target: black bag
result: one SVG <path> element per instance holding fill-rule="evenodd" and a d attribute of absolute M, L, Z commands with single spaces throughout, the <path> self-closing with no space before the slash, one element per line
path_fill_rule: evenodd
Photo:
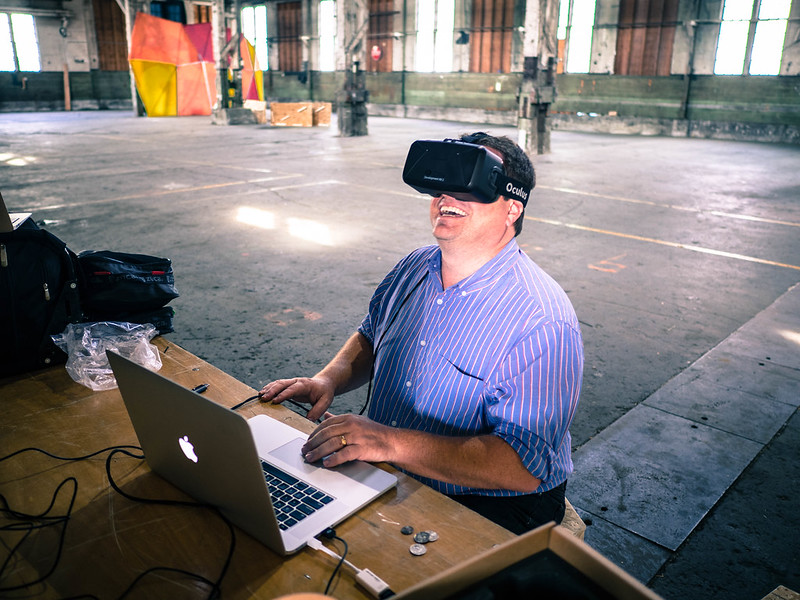
<path fill-rule="evenodd" d="M 97 322 L 124 322 L 136 324 L 152 324 L 158 332 L 160 336 L 174 331 L 173 322 L 175 313 L 173 308 L 169 306 L 156 309 L 138 312 L 115 313 L 111 314 L 90 312 L 86 313 L 86 317 L 88 321 Z"/>
<path fill-rule="evenodd" d="M 29 218 L 14 231 L 0 233 L 0 376 L 7 376 L 65 362 L 67 357 L 53 342 L 50 336 L 61 333 L 69 323 L 82 322 L 76 257 L 59 238 L 37 226 L 33 220 Z"/>
<path fill-rule="evenodd" d="M 116 315 L 156 310 L 164 306 L 179 295 L 174 285 L 174 276 L 170 259 L 146 255 L 107 251 L 87 251 L 79 253 L 78 260 L 82 274 L 81 297 L 84 310 L 89 314 Z"/>

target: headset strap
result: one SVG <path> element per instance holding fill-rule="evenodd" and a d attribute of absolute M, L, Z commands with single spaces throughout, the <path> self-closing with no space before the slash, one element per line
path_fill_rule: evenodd
<path fill-rule="evenodd" d="M 495 168 L 494 185 L 498 194 L 521 202 L 525 207 L 531 192 L 531 189 L 525 186 L 517 180 L 506 176 L 499 168 Z"/>

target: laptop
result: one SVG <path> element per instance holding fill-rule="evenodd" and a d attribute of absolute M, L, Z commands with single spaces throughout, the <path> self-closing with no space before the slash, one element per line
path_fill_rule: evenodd
<path fill-rule="evenodd" d="M 266 415 L 258 415 L 249 419 L 128 359 L 110 351 L 107 355 L 127 410 L 148 464 L 153 471 L 200 502 L 216 506 L 226 518 L 277 553 L 287 555 L 300 550 L 308 540 L 345 519 L 397 484 L 397 477 L 370 464 L 358 461 L 330 469 L 306 463 L 301 454 L 301 448 L 308 436 L 279 420 Z"/>
<path fill-rule="evenodd" d="M 7 233 L 15 230 L 32 215 L 30 213 L 9 213 L 2 198 L 2 194 L 0 192 L 0 233 Z"/>

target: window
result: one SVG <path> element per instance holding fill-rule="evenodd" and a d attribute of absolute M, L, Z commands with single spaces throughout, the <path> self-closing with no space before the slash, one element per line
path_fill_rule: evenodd
<path fill-rule="evenodd" d="M 569 18 L 569 6 L 570 4 L 568 0 L 561 0 L 559 4 L 559 10 L 557 30 L 557 73 L 560 74 L 564 72 L 565 67 L 565 63 L 567 30 Z"/>
<path fill-rule="evenodd" d="M 150 15 L 183 24 L 187 23 L 185 6 L 183 2 L 171 0 L 168 1 L 154 0 L 150 3 Z"/>
<path fill-rule="evenodd" d="M 267 18 L 266 5 L 258 5 L 256 6 L 249 6 L 242 9 L 241 14 L 242 32 L 245 38 L 254 46 L 257 60 L 261 70 L 268 70 Z"/>
<path fill-rule="evenodd" d="M 781 60 L 791 1 L 787 0 L 725 0 L 715 60 L 714 73 L 718 75 L 742 75 L 746 70 L 749 75 L 777 75 L 780 71 Z"/>
<path fill-rule="evenodd" d="M 454 0 L 418 0 L 417 27 L 417 40 L 415 53 L 416 59 L 415 70 L 421 72 L 452 72 L 453 53 Z"/>
<path fill-rule="evenodd" d="M 40 57 L 34 19 L 31 14 L 11 13 L 0 13 L 0 71 L 14 71 L 37 72 L 41 71 Z"/>
<path fill-rule="evenodd" d="M 205 4 L 194 4 L 193 7 L 194 20 L 193 23 L 210 23 L 212 20 L 212 9 L 211 5 Z"/>
<path fill-rule="evenodd" d="M 563 45 L 566 50 L 566 58 L 564 70 L 569 73 L 586 73 L 590 72 L 592 42 L 595 14 L 596 0 L 563 0 L 560 9 L 558 31 L 557 36 L 559 40 L 567 40 L 564 44 L 559 43 L 559 49 Z"/>
<path fill-rule="evenodd" d="M 336 46 L 336 31 L 337 27 L 336 16 L 336 5 L 334 0 L 321 0 L 319 6 L 319 65 L 320 71 L 335 71 Z"/>

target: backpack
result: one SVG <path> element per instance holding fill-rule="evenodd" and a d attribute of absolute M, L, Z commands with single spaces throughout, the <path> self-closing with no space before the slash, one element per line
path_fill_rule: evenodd
<path fill-rule="evenodd" d="M 83 322 L 76 256 L 59 238 L 38 226 L 32 219 L 28 217 L 16 230 L 0 233 L 0 378 L 65 362 L 67 357 L 54 343 L 50 336 L 61 333 L 69 323 Z"/>

